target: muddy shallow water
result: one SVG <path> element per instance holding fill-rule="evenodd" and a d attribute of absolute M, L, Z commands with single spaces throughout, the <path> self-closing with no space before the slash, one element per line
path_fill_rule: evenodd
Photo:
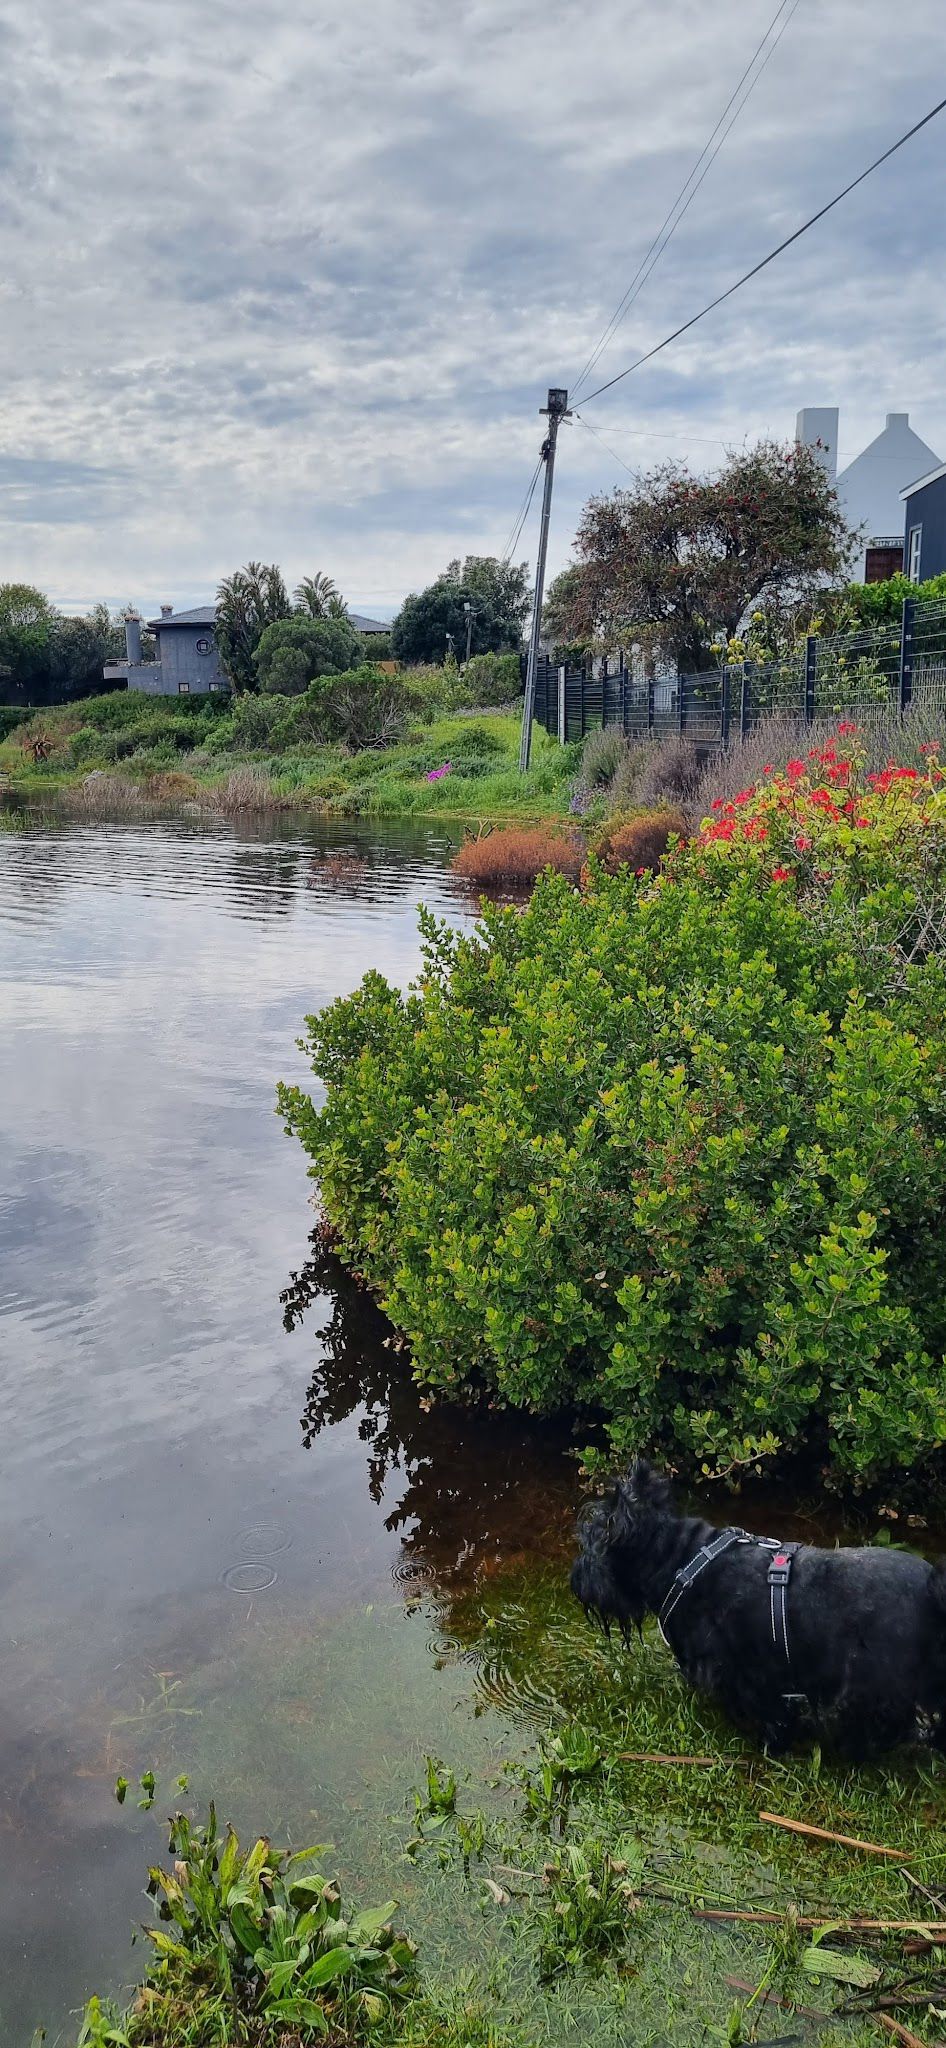
<path fill-rule="evenodd" d="M 155 1820 L 114 1802 L 115 1774 L 188 1772 L 199 1798 L 214 1790 L 228 1816 L 291 1840 L 334 1840 L 342 1872 L 372 1898 L 397 1887 L 432 1955 L 467 1957 L 482 1935 L 438 1914 L 436 1892 L 403 1868 L 391 1821 L 434 1750 L 487 1786 L 498 1756 L 542 1727 L 593 1652 L 564 1587 L 578 1481 L 567 1432 L 423 1403 L 385 1339 L 384 1323 L 338 1270 L 311 1265 L 307 1163 L 273 1112 L 275 1081 L 310 1079 L 295 1040 L 305 1014 L 353 987 L 369 966 L 405 983 L 418 966 L 417 901 L 455 919 L 470 915 L 444 872 L 451 841 L 442 831 L 336 825 L 239 828 L 175 822 L 43 828 L 0 838 L 0 1378 L 3 1393 L 0 1602 L 0 2042 L 25 2048 L 37 2024 L 70 2040 L 69 2016 L 91 1990 L 115 1991 L 136 1972 L 129 1941 L 148 1861 L 160 1851 Z M 751 1525 L 773 1526 L 761 1500 L 738 1511 Z M 781 1502 L 782 1532 L 811 1534 Z"/>

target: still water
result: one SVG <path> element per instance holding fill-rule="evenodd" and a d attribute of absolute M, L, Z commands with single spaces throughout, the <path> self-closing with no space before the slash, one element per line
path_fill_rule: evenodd
<path fill-rule="evenodd" d="M 0 2042 L 18 2048 L 42 2022 L 53 2040 L 75 2038 L 69 2016 L 91 1990 L 117 1991 L 137 1974 L 129 1943 L 147 1865 L 160 1851 L 154 1819 L 114 1803 L 114 1776 L 155 1767 L 171 1805 L 170 1772 L 189 1771 L 199 1796 L 216 1790 L 227 1815 L 285 1837 L 335 1840 L 342 1869 L 375 1890 L 395 1811 L 431 1748 L 484 1774 L 509 1731 L 543 1718 L 553 1699 L 515 1588 L 543 1583 L 558 1602 L 575 1496 L 574 1468 L 560 1440 L 515 1421 L 426 1409 L 383 1341 L 383 1324 L 339 1274 L 308 1269 L 312 1190 L 301 1148 L 286 1138 L 272 1107 L 275 1081 L 310 1078 L 295 1042 L 303 1017 L 377 968 L 404 984 L 418 967 L 417 902 L 455 919 L 470 914 L 451 891 L 444 833 L 215 826 L 184 822 L 67 827 L 0 836 L 0 1444 Z M 489 1603 L 501 1585 L 503 1621 L 498 1639 Z"/>

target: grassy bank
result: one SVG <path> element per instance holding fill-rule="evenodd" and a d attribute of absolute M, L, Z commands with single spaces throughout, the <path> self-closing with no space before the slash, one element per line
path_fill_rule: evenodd
<path fill-rule="evenodd" d="M 532 820 L 558 817 L 566 813 L 579 749 L 561 748 L 538 728 L 534 735 L 532 770 L 523 778 L 518 771 L 519 721 L 516 711 L 443 714 L 415 720 L 393 746 L 350 752 L 342 746 L 302 742 L 277 752 L 260 727 L 254 738 L 255 700 L 246 714 L 213 700 L 156 699 L 133 693 L 116 694 L 34 713 L 0 740 L 0 780 L 31 801 L 58 800 L 90 812 L 190 805 L 227 811 L 309 809 L 337 816 L 436 817 L 487 823 L 512 818 Z"/>

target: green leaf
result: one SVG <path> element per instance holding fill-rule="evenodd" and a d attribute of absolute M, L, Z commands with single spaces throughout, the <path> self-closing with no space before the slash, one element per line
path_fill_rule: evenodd
<path fill-rule="evenodd" d="M 305 1973 L 305 1983 L 308 1989 L 321 1988 L 336 1979 L 352 1966 L 355 1960 L 350 1949 L 346 1945 L 326 1951 Z"/>
<path fill-rule="evenodd" d="M 255 1954 L 260 1942 L 260 1928 L 248 1909 L 246 1902 L 239 1901 L 230 1904 L 228 1916 L 231 1929 L 238 1944 L 249 1955 Z"/>
<path fill-rule="evenodd" d="M 804 1950 L 801 1957 L 802 1968 L 812 1977 L 822 1977 L 861 1988 L 868 1988 L 876 1984 L 882 1976 L 882 1969 L 862 1955 L 852 1952 L 840 1952 L 812 1944 Z"/>
<path fill-rule="evenodd" d="M 357 1942 L 362 1941 L 370 1944 L 376 1942 L 379 1936 L 389 1925 L 397 1909 L 397 1900 L 388 1900 L 384 1905 L 374 1909 L 368 1909 L 356 1915 L 350 1923 L 350 1940 Z"/>

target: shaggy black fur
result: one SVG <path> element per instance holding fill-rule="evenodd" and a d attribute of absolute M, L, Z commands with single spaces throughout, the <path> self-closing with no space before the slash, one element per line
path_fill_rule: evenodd
<path fill-rule="evenodd" d="M 855 1761 L 905 1743 L 926 1742 L 946 1750 L 946 1571 L 913 1555 L 878 1547 L 827 1550 L 803 1546 L 795 1555 L 788 1592 L 789 1663 L 773 1643 L 767 1577 L 772 1551 L 736 1544 L 708 1565 L 683 1594 L 667 1623 L 667 1641 L 688 1683 L 715 1698 L 733 1721 L 762 1738 L 771 1753 L 783 1752 L 799 1734 L 814 1735 Z M 572 1570 L 570 1585 L 591 1619 L 619 1627 L 627 1640 L 632 1625 L 639 1629 L 647 1613 L 659 1614 L 676 1574 L 717 1531 L 709 1522 L 676 1512 L 667 1479 L 639 1459 L 606 1499 L 587 1510 L 580 1525 L 581 1550 Z"/>

